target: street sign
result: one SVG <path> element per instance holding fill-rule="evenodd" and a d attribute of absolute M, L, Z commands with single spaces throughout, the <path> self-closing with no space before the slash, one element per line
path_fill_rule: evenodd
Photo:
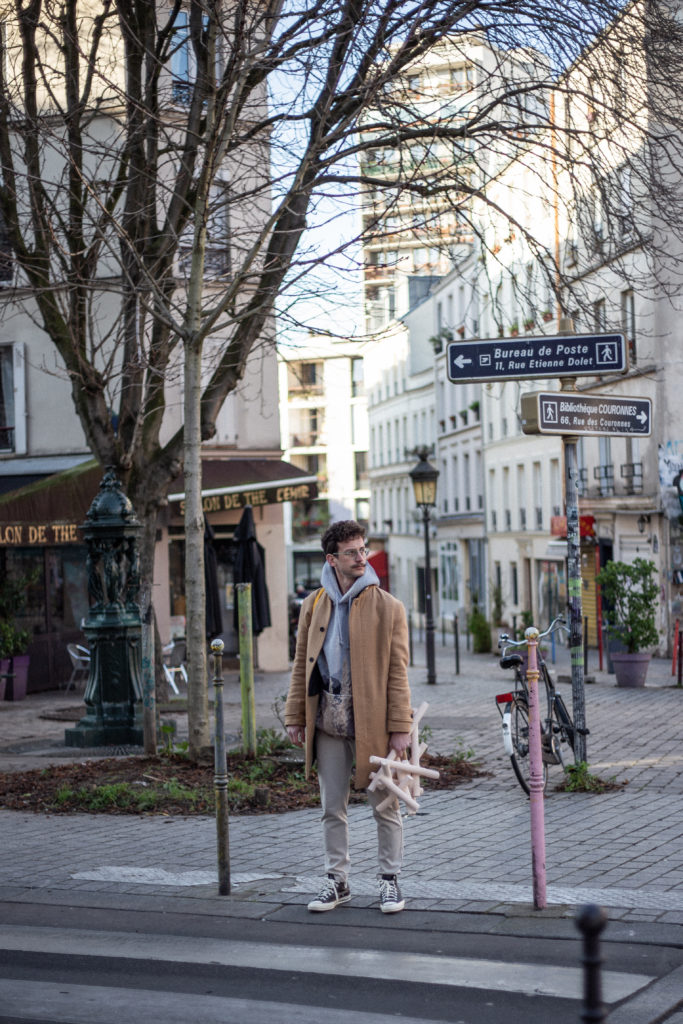
<path fill-rule="evenodd" d="M 448 343 L 448 378 L 455 383 L 498 380 L 590 376 L 627 372 L 628 360 L 626 338 L 621 334 L 603 334 L 599 335 L 570 335 L 555 337 L 535 336 L 531 337 Z"/>
<path fill-rule="evenodd" d="M 534 393 L 523 395 L 521 399 L 522 429 L 525 434 L 578 434 L 620 436 L 649 436 L 651 432 L 651 401 L 647 398 L 584 395 L 570 392 L 555 392 L 551 393 Z"/>

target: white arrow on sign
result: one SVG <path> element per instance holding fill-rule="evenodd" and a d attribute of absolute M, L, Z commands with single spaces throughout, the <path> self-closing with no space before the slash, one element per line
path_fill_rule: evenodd
<path fill-rule="evenodd" d="M 645 412 L 642 412 L 638 414 L 637 413 L 636 418 L 641 424 L 645 425 L 647 422 L 648 418 Z"/>
<path fill-rule="evenodd" d="M 463 369 L 464 366 L 473 362 L 473 359 L 467 359 L 460 353 L 453 361 L 454 365 L 459 369 Z"/>

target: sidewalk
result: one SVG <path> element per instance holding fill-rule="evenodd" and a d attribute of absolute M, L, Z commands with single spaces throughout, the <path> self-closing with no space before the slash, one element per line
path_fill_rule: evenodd
<path fill-rule="evenodd" d="M 538 929 L 574 916 L 576 905 L 594 901 L 606 907 L 611 921 L 652 923 L 660 940 L 665 927 L 677 941 L 683 940 L 683 754 L 679 737 L 683 698 L 666 659 L 653 661 L 644 690 L 617 690 L 613 676 L 594 670 L 598 656 L 593 651 L 589 673 L 596 681 L 586 686 L 587 748 L 592 773 L 628 783 L 620 790 L 600 795 L 553 792 L 560 770 L 551 770 L 545 809 L 548 909 L 533 912 L 528 801 L 516 782 L 502 746 L 494 695 L 510 686 L 494 655 L 475 655 L 461 649 L 461 673 L 456 677 L 453 646 L 443 648 L 437 635 L 437 686 L 426 685 L 423 645 L 415 643 L 415 664 L 410 673 L 414 704 L 430 703 L 425 720 L 431 728 L 430 749 L 443 754 L 470 748 L 489 774 L 451 791 L 424 794 L 420 814 L 406 819 L 406 856 L 402 884 L 411 912 L 485 914 L 499 922 L 528 920 L 525 928 Z M 0 810 L 5 855 L 0 862 L 0 885 L 3 898 L 80 902 L 117 898 L 121 901 L 172 898 L 175 906 L 194 906 L 195 912 L 258 915 L 276 907 L 302 908 L 320 883 L 320 812 L 316 809 L 277 815 L 232 817 L 229 825 L 233 897 L 217 910 L 214 819 L 96 816 L 46 816 Z M 71 724 L 39 716 L 80 705 L 80 695 L 57 693 L 31 696 L 20 704 L 5 704 L 0 711 L 0 770 L 34 767 L 87 757 L 87 752 L 63 748 L 63 730 Z M 353 806 L 350 815 L 354 909 L 375 903 L 375 830 L 366 807 Z M 287 691 L 288 675 L 259 673 L 256 681 L 258 726 L 277 725 L 272 702 Z M 239 683 L 236 674 L 225 675 L 225 730 L 235 734 L 240 726 Z M 561 649 L 554 669 L 559 676 L 569 674 L 567 651 Z M 571 686 L 559 682 L 560 691 L 571 708 Z"/>

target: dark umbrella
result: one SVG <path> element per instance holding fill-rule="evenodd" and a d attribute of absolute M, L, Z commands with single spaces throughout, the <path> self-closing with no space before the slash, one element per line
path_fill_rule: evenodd
<path fill-rule="evenodd" d="M 218 580 L 217 559 L 214 543 L 214 532 L 205 514 L 204 519 L 204 563 L 205 585 L 206 625 L 206 634 L 208 638 L 214 638 L 220 635 L 223 631 L 221 607 L 221 597 Z"/>
<path fill-rule="evenodd" d="M 271 622 L 268 592 L 266 581 L 264 548 L 257 542 L 252 506 L 246 505 L 234 535 L 236 545 L 234 569 L 234 583 L 252 583 L 252 633 L 258 636 Z M 235 600 L 234 609 L 234 627 L 238 631 L 238 604 Z"/>

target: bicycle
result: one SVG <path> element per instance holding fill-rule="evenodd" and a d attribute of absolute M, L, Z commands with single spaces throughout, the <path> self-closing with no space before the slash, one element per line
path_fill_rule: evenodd
<path fill-rule="evenodd" d="M 506 634 L 501 634 L 498 645 L 502 652 L 499 664 L 505 670 L 514 669 L 515 677 L 514 691 L 498 694 L 495 699 L 502 721 L 503 743 L 518 781 L 523 790 L 529 795 L 529 694 L 526 676 L 526 658 L 517 653 L 507 653 L 509 647 L 527 647 L 526 640 L 516 641 Z M 546 704 L 545 715 L 541 717 L 541 738 L 544 791 L 547 784 L 549 765 L 560 764 L 565 771 L 565 758 L 570 750 L 573 754 L 576 729 L 562 697 L 555 689 L 539 644 L 537 651 L 537 663 L 539 671 L 539 708 L 543 707 L 541 683 L 545 687 Z M 545 632 L 539 634 L 539 641 L 560 628 L 569 633 L 562 616 L 557 616 Z"/>

